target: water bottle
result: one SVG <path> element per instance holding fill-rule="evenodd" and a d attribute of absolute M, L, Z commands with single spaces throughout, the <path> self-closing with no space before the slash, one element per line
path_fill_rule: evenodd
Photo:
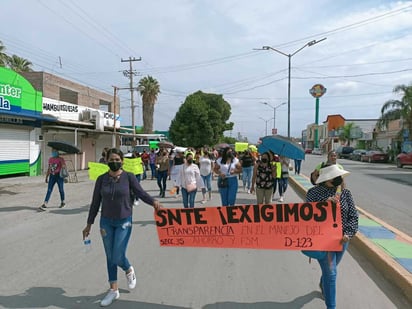
<path fill-rule="evenodd" d="M 87 253 L 91 251 L 91 239 L 88 237 L 87 236 L 84 240 L 84 246 L 85 250 L 84 248 L 85 253 Z"/>

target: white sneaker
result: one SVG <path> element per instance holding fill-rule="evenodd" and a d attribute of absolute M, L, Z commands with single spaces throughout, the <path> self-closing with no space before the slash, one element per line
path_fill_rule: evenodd
<path fill-rule="evenodd" d="M 139 200 L 134 200 L 133 207 L 137 207 L 139 204 Z"/>
<path fill-rule="evenodd" d="M 205 199 L 204 198 L 201 202 L 201 204 L 205 204 L 207 200 Z"/>
<path fill-rule="evenodd" d="M 136 285 L 136 278 L 133 266 L 130 266 L 131 271 L 128 273 L 126 273 L 126 276 L 128 284 L 129 289 L 134 289 Z"/>
<path fill-rule="evenodd" d="M 282 195 L 279 199 L 279 202 L 283 202 L 284 201 L 284 197 Z"/>
<path fill-rule="evenodd" d="M 118 299 L 120 296 L 120 294 L 118 290 L 116 290 L 110 289 L 106 296 L 104 298 L 100 303 L 101 306 L 104 307 L 111 305 L 113 301 Z"/>

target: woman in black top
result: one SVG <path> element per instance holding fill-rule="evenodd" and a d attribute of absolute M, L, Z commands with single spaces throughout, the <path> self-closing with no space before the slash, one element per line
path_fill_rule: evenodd
<path fill-rule="evenodd" d="M 255 162 L 254 158 L 251 154 L 250 150 L 246 150 L 240 160 L 240 161 L 242 168 L 242 172 L 243 190 L 246 191 L 246 188 L 248 193 L 250 193 L 251 184 L 254 166 Z"/>

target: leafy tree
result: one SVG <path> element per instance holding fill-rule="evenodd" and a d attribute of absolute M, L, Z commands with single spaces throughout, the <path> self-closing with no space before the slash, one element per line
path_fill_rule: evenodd
<path fill-rule="evenodd" d="M 354 123 L 347 123 L 349 124 L 345 124 L 342 128 L 341 126 L 341 132 L 339 136 L 339 139 L 347 144 L 347 146 L 350 146 L 351 136 L 351 132 L 354 127 Z"/>
<path fill-rule="evenodd" d="M 32 63 L 28 60 L 24 58 L 20 57 L 16 55 L 12 55 L 12 56 L 8 58 L 8 66 L 13 70 L 16 72 L 28 72 L 32 71 Z"/>
<path fill-rule="evenodd" d="M 225 122 L 230 118 L 231 112 L 230 104 L 223 99 L 222 95 L 214 94 L 199 91 L 188 96 L 180 107 L 171 123 L 169 130 L 171 139 L 174 143 L 179 145 L 199 147 L 205 145 L 213 145 L 219 142 L 223 137 L 223 131 L 230 130 L 234 127 L 232 122 Z"/>
<path fill-rule="evenodd" d="M 0 43 L 0 67 L 5 67 L 8 62 L 8 56 L 5 52 L 6 48 L 3 44 L 1 40 Z"/>
<path fill-rule="evenodd" d="M 151 76 L 143 77 L 139 82 L 138 89 L 142 97 L 142 101 L 143 121 L 144 133 L 153 133 L 153 124 L 154 106 L 157 100 L 158 96 L 160 92 L 160 86 L 157 80 Z"/>
<path fill-rule="evenodd" d="M 380 129 L 386 128 L 391 121 L 399 119 L 403 119 L 403 128 L 409 130 L 409 139 L 412 140 L 412 84 L 408 86 L 404 85 L 397 85 L 392 91 L 397 94 L 402 94 L 402 98 L 399 100 L 390 100 L 384 103 L 381 109 L 381 115 L 379 119 L 377 124 Z M 402 135 L 402 131 L 400 131 L 398 135 Z"/>

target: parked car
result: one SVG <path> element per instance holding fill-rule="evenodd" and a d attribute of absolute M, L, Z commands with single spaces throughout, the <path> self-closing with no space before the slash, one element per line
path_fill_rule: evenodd
<path fill-rule="evenodd" d="M 312 153 L 312 149 L 308 148 L 306 149 L 305 150 L 305 154 L 311 154 Z"/>
<path fill-rule="evenodd" d="M 320 148 L 314 148 L 311 153 L 315 155 L 322 155 L 323 153 L 322 149 Z"/>
<path fill-rule="evenodd" d="M 361 161 L 364 162 L 370 162 L 368 163 L 375 162 L 380 162 L 384 163 L 388 162 L 389 158 L 388 154 L 378 150 L 369 150 L 371 151 L 366 151 L 366 153 L 362 155 L 361 156 Z"/>
<path fill-rule="evenodd" d="M 361 155 L 366 153 L 366 150 L 364 149 L 356 149 L 349 155 L 349 159 L 351 160 L 360 161 L 361 159 Z"/>
<path fill-rule="evenodd" d="M 353 147 L 347 146 L 339 146 L 336 150 L 337 158 L 343 158 L 348 159 L 350 155 L 355 149 Z"/>
<path fill-rule="evenodd" d="M 402 152 L 396 156 L 396 163 L 398 168 L 402 168 L 405 165 L 412 165 L 412 141 L 405 141 L 402 146 Z"/>

